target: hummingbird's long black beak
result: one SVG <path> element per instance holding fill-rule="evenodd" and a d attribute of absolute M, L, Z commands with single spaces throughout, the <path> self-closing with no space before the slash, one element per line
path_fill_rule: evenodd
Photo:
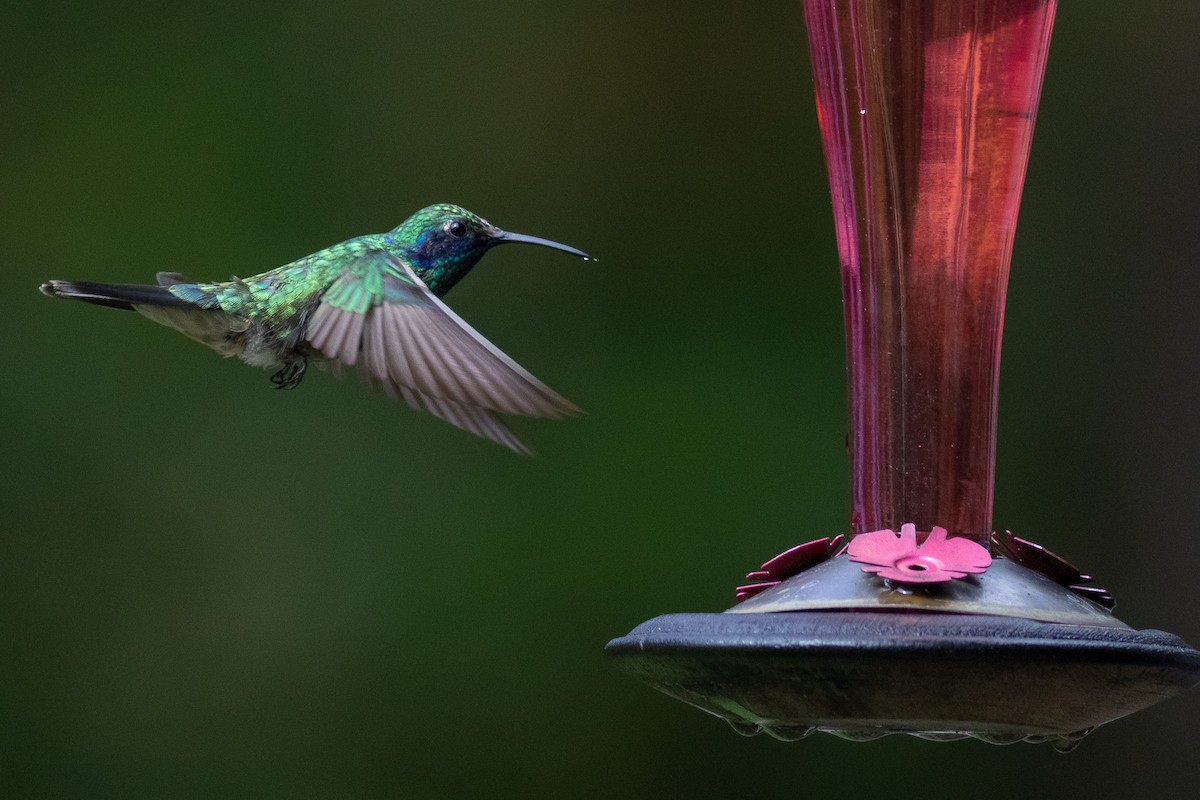
<path fill-rule="evenodd" d="M 542 246 L 572 254 L 589 261 L 594 259 L 583 251 L 551 240 L 527 235 L 500 231 L 492 236 L 493 244 L 514 243 L 522 243 Z"/>

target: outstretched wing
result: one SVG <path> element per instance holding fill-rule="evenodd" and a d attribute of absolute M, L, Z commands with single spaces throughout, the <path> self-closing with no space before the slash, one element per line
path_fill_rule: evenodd
<path fill-rule="evenodd" d="M 306 338 L 310 345 L 336 364 L 355 366 L 370 383 L 379 385 L 386 392 L 459 427 L 520 452 L 528 452 L 497 414 L 555 418 L 578 412 L 578 408 L 546 386 L 475 331 L 434 295 L 403 260 L 383 250 L 370 250 L 358 258 L 340 274 L 322 296 L 308 323 Z"/>

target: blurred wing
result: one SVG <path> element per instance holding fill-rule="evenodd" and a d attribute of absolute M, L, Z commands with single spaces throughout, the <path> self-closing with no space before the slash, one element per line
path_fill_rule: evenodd
<path fill-rule="evenodd" d="M 536 417 L 558 417 L 578 412 L 578 408 L 532 376 L 468 325 L 427 289 L 412 269 L 401 260 L 383 251 L 370 251 L 345 270 L 325 292 L 310 319 L 306 335 L 309 343 L 336 364 L 356 365 L 369 382 L 454 425 L 522 452 L 523 447 L 495 412 Z"/>
<path fill-rule="evenodd" d="M 426 395 L 414 390 L 401 388 L 400 395 L 412 408 L 427 411 L 436 417 L 483 438 L 488 439 L 524 455 L 532 455 L 528 448 L 493 411 Z M 384 391 L 394 396 L 393 389 L 389 384 L 383 384 Z"/>

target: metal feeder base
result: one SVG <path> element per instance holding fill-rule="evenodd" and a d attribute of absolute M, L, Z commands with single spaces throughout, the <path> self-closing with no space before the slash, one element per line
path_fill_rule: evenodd
<path fill-rule="evenodd" d="M 893 610 L 856 610 L 670 614 L 651 619 L 606 646 L 618 667 L 658 690 L 727 720 L 741 734 L 764 732 L 791 741 L 820 730 L 858 741 L 901 732 L 939 741 L 971 737 L 994 743 L 1047 742 L 1067 751 L 1095 727 L 1154 704 L 1200 682 L 1200 654 L 1174 635 L 1158 631 L 1041 621 L 1010 616 Z"/>

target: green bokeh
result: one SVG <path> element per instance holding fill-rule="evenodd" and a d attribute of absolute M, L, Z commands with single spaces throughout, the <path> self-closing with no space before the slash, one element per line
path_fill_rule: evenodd
<path fill-rule="evenodd" d="M 219 0 L 207 3 L 5 4 L 0 13 L 0 215 L 5 382 L 0 400 L 4 486 L 0 564 L 0 794 L 6 797 L 904 797 L 896 778 L 918 767 L 928 796 L 1184 795 L 1200 780 L 1193 749 L 1200 703 L 1196 693 L 1100 730 L 1069 758 L 1030 746 L 938 745 L 902 738 L 860 746 L 821 736 L 800 744 L 740 738 L 718 721 L 630 681 L 603 659 L 603 643 L 659 612 L 723 609 L 743 571 L 801 539 L 842 531 L 846 516 L 844 373 L 835 247 L 799 3 L 299 3 L 254 7 Z M 996 522 L 1054 547 L 1104 580 L 1131 625 L 1169 629 L 1198 644 L 1200 385 L 1197 380 L 1200 220 L 1200 4 L 1184 0 L 1096 0 L 1060 9 L 1017 239 L 1006 331 Z M 577 421 L 515 423 L 541 457 L 519 457 L 320 373 L 294 393 L 271 392 L 266 377 L 130 315 L 46 300 L 34 288 L 47 277 L 142 281 L 161 268 L 215 278 L 260 271 L 353 235 L 385 229 L 432 201 L 460 202 L 507 228 L 573 243 L 601 257 L 593 266 L 535 249 L 498 250 L 450 296 L 451 305 L 500 346 L 590 413 Z"/>

